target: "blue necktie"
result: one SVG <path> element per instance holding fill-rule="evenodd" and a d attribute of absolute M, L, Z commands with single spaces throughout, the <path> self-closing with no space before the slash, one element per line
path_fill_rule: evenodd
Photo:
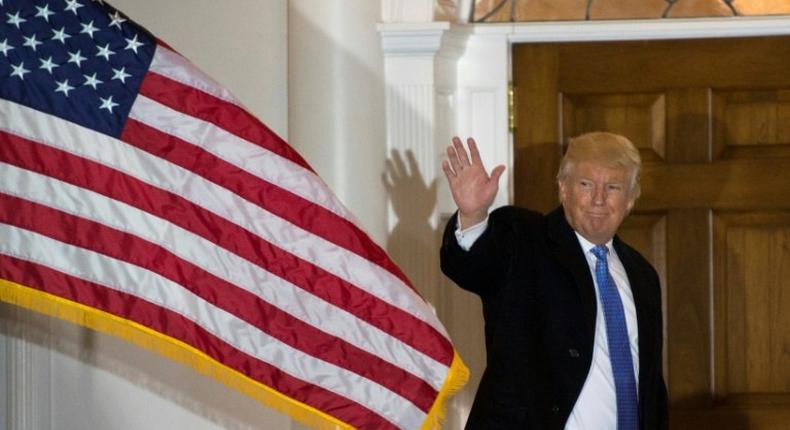
<path fill-rule="evenodd" d="M 604 245 L 597 245 L 591 249 L 597 259 L 595 269 L 596 279 L 605 319 L 610 359 L 614 377 L 617 406 L 617 430 L 635 430 L 639 428 L 638 413 L 638 401 L 633 364 L 623 305 L 615 283 L 609 271 L 607 258 L 608 248 Z"/>

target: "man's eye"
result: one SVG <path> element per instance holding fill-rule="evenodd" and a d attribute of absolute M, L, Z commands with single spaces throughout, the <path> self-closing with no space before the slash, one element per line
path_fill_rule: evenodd
<path fill-rule="evenodd" d="M 618 184 L 611 184 L 607 186 L 610 191 L 620 191 L 622 188 L 622 186 Z"/>

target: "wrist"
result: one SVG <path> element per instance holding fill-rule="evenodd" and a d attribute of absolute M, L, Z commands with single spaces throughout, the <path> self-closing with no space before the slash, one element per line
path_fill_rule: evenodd
<path fill-rule="evenodd" d="M 465 213 L 459 210 L 458 213 L 458 224 L 460 229 L 464 229 L 478 224 L 482 222 L 486 219 L 488 214 L 486 210 L 477 211 L 469 213 Z"/>

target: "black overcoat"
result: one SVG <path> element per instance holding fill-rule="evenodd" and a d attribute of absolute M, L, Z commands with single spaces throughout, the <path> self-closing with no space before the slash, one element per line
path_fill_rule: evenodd
<path fill-rule="evenodd" d="M 454 235 L 457 214 L 451 218 L 445 230 L 441 251 L 441 270 L 461 287 L 480 296 L 483 307 L 487 364 L 466 426 L 466 430 L 563 429 L 589 372 L 592 359 L 597 305 L 592 275 L 576 235 L 566 220 L 561 206 L 546 216 L 524 209 L 508 206 L 492 211 L 487 229 L 468 252 L 460 248 Z M 667 395 L 662 373 L 662 339 L 663 331 L 660 284 L 655 269 L 637 252 L 615 236 L 613 245 L 626 270 L 636 307 L 639 345 L 639 408 L 641 429 L 663 429 L 667 428 Z"/>

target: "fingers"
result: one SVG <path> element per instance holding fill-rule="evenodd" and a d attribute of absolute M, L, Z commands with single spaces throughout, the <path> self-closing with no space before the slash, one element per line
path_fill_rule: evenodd
<path fill-rule="evenodd" d="M 400 153 L 393 150 L 391 158 L 387 161 L 390 161 L 393 168 L 393 172 L 397 175 L 397 178 L 404 178 L 409 176 L 409 171 Z"/>
<path fill-rule="evenodd" d="M 442 163 L 442 170 L 444 171 L 446 178 L 447 176 L 448 181 L 452 182 L 455 178 L 456 174 L 453 170 L 450 165 L 450 162 L 446 160 L 445 159 Z"/>
<path fill-rule="evenodd" d="M 485 170 L 476 142 L 473 138 L 467 138 L 468 153 L 461 140 L 458 136 L 452 138 L 452 144 L 447 149 L 447 154 L 449 162 L 447 169 L 451 169 L 445 172 L 449 178 L 458 175 L 460 171 L 471 166 L 477 166 Z M 504 169 L 504 166 L 498 166 L 502 168 L 496 174 L 497 179 Z M 443 163 L 443 170 L 445 167 L 445 163 Z M 496 173 L 493 171 L 492 176 Z"/>
<path fill-rule="evenodd" d="M 490 180 L 496 182 L 497 184 L 500 177 L 505 170 L 505 166 L 503 165 L 497 165 L 492 171 L 490 176 Z"/>
<path fill-rule="evenodd" d="M 410 176 L 419 181 L 419 183 L 424 183 L 423 175 L 419 166 L 416 158 L 412 150 L 407 150 L 405 154 L 406 154 L 406 159 L 408 163 L 409 173 Z"/>
<path fill-rule="evenodd" d="M 387 159 L 385 162 L 385 170 L 382 174 L 382 180 L 384 184 L 386 190 L 389 191 L 394 190 L 395 184 L 397 180 L 395 171 L 391 160 Z"/>
<path fill-rule="evenodd" d="M 465 148 L 464 147 L 462 141 L 458 137 L 454 137 L 452 141 L 453 146 L 457 155 L 458 161 L 462 169 L 463 168 L 469 166 L 470 162 Z"/>
<path fill-rule="evenodd" d="M 469 152 L 471 159 L 471 164 L 480 164 L 482 167 L 482 161 L 478 149 L 476 145 L 476 141 L 472 138 L 467 138 L 467 144 L 469 148 Z"/>
<path fill-rule="evenodd" d="M 447 154 L 449 163 L 452 168 L 453 172 L 453 176 L 462 169 L 456 150 L 454 145 L 452 145 L 447 147 Z"/>

